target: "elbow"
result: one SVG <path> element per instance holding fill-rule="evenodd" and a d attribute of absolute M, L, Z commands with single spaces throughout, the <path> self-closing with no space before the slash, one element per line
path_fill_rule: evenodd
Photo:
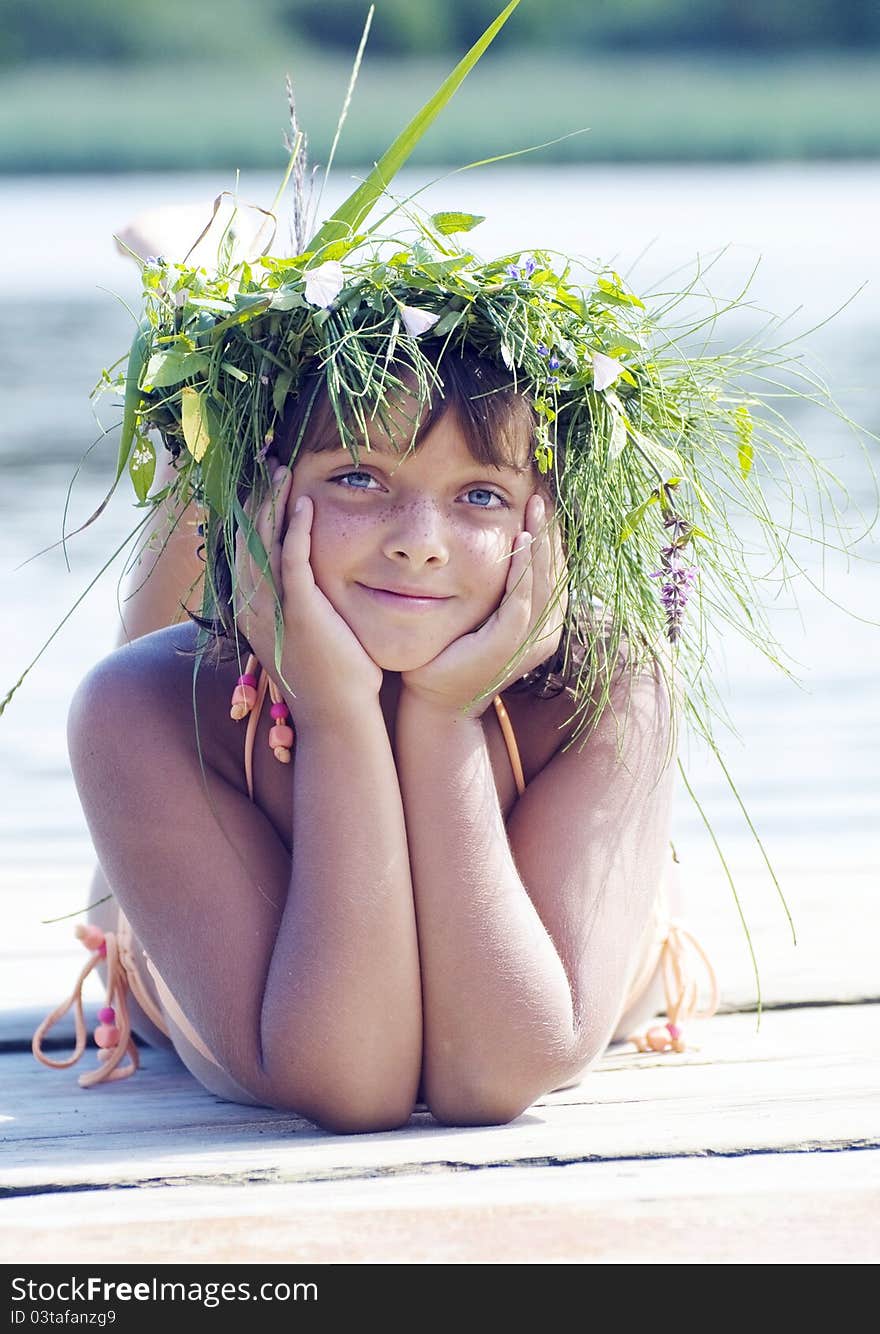
<path fill-rule="evenodd" d="M 460 1071 L 445 1074 L 442 1078 L 425 1076 L 425 1102 L 433 1117 L 443 1124 L 454 1126 L 483 1126 L 507 1124 L 515 1120 L 546 1094 L 577 1082 L 602 1052 L 580 1041 L 576 1049 L 570 1044 L 560 1044 L 555 1052 L 545 1051 L 538 1060 L 519 1070 L 493 1073 L 484 1070 L 474 1075 L 464 1074 Z"/>
<path fill-rule="evenodd" d="M 270 1079 L 261 1085 L 260 1100 L 277 1111 L 285 1111 L 307 1120 L 328 1133 L 340 1135 L 380 1133 L 400 1129 L 409 1122 L 415 1105 L 415 1089 L 400 1087 L 371 1088 L 357 1082 L 339 1079 L 291 1088 Z"/>
<path fill-rule="evenodd" d="M 544 1094 L 556 1086 L 550 1072 L 539 1072 L 527 1078 L 459 1080 L 455 1083 L 445 1081 L 441 1084 L 426 1079 L 425 1102 L 433 1118 L 444 1125 L 464 1127 L 493 1126 L 509 1124 L 520 1116 Z"/>

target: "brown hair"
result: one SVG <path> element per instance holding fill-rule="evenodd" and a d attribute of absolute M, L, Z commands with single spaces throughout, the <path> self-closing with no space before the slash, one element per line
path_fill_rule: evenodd
<path fill-rule="evenodd" d="M 467 346 L 446 350 L 441 342 L 421 339 L 419 348 L 438 371 L 437 388 L 431 389 L 419 415 L 414 447 L 449 410 L 453 410 L 473 458 L 482 464 L 534 471 L 534 483 L 555 504 L 556 494 L 553 472 L 541 475 L 533 461 L 537 415 L 529 397 L 514 385 L 510 373 Z M 340 430 L 327 387 L 326 375 L 322 367 L 312 367 L 301 376 L 297 394 L 276 435 L 271 450 L 284 465 L 303 452 L 320 452 L 340 448 Z M 207 619 L 188 610 L 187 615 L 210 634 L 214 641 L 209 651 L 216 662 L 222 661 L 223 640 L 249 647 L 236 625 L 232 610 L 233 581 L 222 524 L 211 524 L 208 540 L 213 576 L 215 616 Z M 509 688 L 546 696 L 560 694 L 570 676 L 579 645 L 574 626 L 576 607 L 571 602 L 557 653 Z M 255 483 L 255 468 L 250 460 L 239 481 L 238 499 L 243 505 Z M 397 361 L 393 368 L 405 392 L 414 393 L 412 366 Z M 342 417 L 361 447 L 362 433 L 350 409 Z M 406 415 L 391 418 L 397 423 L 404 423 L 406 440 L 412 438 L 417 422 Z M 389 432 L 396 443 L 400 431 Z M 387 394 L 393 407 L 395 394 Z"/>

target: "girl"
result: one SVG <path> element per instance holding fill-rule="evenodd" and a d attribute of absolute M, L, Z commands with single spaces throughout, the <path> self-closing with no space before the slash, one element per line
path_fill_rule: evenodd
<path fill-rule="evenodd" d="M 571 676 L 585 649 L 577 629 L 596 613 L 568 596 L 565 545 L 552 478 L 535 467 L 535 410 L 505 370 L 473 352 L 422 344 L 443 385 L 425 404 L 405 367 L 385 424 L 369 423 L 357 468 L 340 438 L 322 370 L 312 370 L 274 443 L 266 485 L 245 474 L 239 483 L 266 565 L 239 531 L 234 562 L 224 564 L 221 532 L 210 551 L 217 615 L 198 620 L 214 632 L 213 664 L 191 679 L 198 638 L 193 622 L 146 634 L 99 663 L 77 690 L 68 722 L 71 762 L 102 870 L 112 891 L 83 934 L 97 963 L 103 945 L 116 1005 L 96 1037 L 110 1057 L 86 1083 L 126 1070 L 127 1025 L 149 1042 L 170 1042 L 205 1087 L 225 1098 L 290 1109 L 333 1131 L 381 1130 L 404 1125 L 419 1100 L 443 1123 L 474 1125 L 507 1122 L 546 1091 L 577 1079 L 614 1037 L 623 1038 L 658 1010 L 662 955 L 682 959 L 669 928 L 673 709 L 661 666 L 633 668 L 621 651 L 585 744 L 573 749 Z M 276 662 L 274 585 L 280 592 L 283 650 Z M 177 566 L 182 592 L 192 581 L 185 548 Z M 243 639 L 252 656 L 244 673 L 234 641 Z M 174 584 L 172 550 L 159 588 Z"/>

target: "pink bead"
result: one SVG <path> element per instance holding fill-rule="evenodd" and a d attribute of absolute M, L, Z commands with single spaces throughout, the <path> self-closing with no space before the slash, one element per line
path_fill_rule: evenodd
<path fill-rule="evenodd" d="M 670 1036 L 674 1040 L 680 1038 L 681 1034 L 680 1028 L 675 1023 L 667 1023 L 665 1026 Z"/>
<path fill-rule="evenodd" d="M 101 1024 L 116 1024 L 116 1012 L 112 1005 L 102 1005 L 98 1013 L 98 1022 Z"/>
<path fill-rule="evenodd" d="M 256 687 L 257 683 L 256 677 L 251 673 L 244 673 L 238 679 L 237 684 L 243 686 Z"/>
<path fill-rule="evenodd" d="M 91 924 L 81 924 L 76 929 L 75 933 L 85 947 L 91 950 L 96 950 L 101 948 L 105 943 L 104 933 L 98 926 Z"/>
<path fill-rule="evenodd" d="M 107 1049 L 115 1047 L 119 1040 L 120 1035 L 119 1030 L 115 1025 L 107 1025 L 101 1024 L 95 1029 L 94 1036 L 95 1042 L 98 1047 L 103 1049 Z"/>
<path fill-rule="evenodd" d="M 293 730 L 288 726 L 280 724 L 276 724 L 271 729 L 269 735 L 269 745 L 274 749 L 278 747 L 291 748 L 294 738 Z"/>
<path fill-rule="evenodd" d="M 283 702 L 277 702 L 272 704 L 270 712 L 271 717 L 277 719 L 285 719 L 288 715 L 288 710 L 286 704 Z"/>
<path fill-rule="evenodd" d="M 655 1027 L 648 1030 L 646 1037 L 649 1046 L 652 1050 L 660 1052 L 665 1050 L 669 1044 L 669 1036 L 665 1028 Z"/>
<path fill-rule="evenodd" d="M 106 957 L 107 951 L 107 947 L 106 940 L 103 940 L 98 949 L 99 954 L 103 957 Z"/>

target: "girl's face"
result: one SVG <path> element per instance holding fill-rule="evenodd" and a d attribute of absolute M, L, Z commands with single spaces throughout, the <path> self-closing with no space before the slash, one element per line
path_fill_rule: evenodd
<path fill-rule="evenodd" d="M 474 461 L 453 409 L 448 409 L 405 460 L 378 428 L 370 430 L 370 452 L 362 448 L 357 469 L 347 449 L 301 454 L 295 463 L 289 506 L 305 493 L 314 502 L 310 562 L 316 583 L 379 667 L 390 672 L 413 670 L 429 662 L 456 639 L 480 627 L 496 609 L 504 593 L 513 541 L 523 527 L 527 500 L 539 488 L 532 468 L 494 467 Z M 415 592 L 436 600 L 421 604 L 375 593 L 379 589 Z"/>

